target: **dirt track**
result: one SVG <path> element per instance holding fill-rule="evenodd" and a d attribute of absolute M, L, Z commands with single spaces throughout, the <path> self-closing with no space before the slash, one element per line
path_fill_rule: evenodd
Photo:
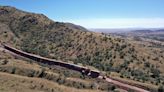
<path fill-rule="evenodd" d="M 107 78 L 106 75 L 104 80 L 117 86 L 128 91 L 130 89 L 135 91 L 136 92 L 151 92 L 144 89 L 134 86 L 124 83 L 120 82 L 121 81 L 114 80 L 110 78 Z M 1 51 L 6 50 L 4 51 L 9 52 L 12 54 L 16 54 L 13 52 L 11 52 L 8 50 L 4 48 L 0 47 L 0 48 Z M 103 75 L 102 77 L 101 75 L 97 78 L 102 79 L 103 79 Z M 81 67 L 83 66 L 76 65 L 76 67 Z M 41 56 L 33 55 L 39 57 Z M 43 58 L 42 56 L 41 58 Z M 69 64 L 68 62 L 67 64 Z M 23 52 L 23 51 L 22 50 L 22 52 Z M 25 51 L 25 53 L 26 53 L 26 52 Z M 22 56 L 21 55 L 21 57 L 22 57 Z"/>
<path fill-rule="evenodd" d="M 104 79 L 108 82 L 118 86 L 126 90 L 131 89 L 135 90 L 137 92 L 151 92 L 144 89 L 140 88 L 130 85 L 123 83 L 120 82 L 109 78 Z M 97 77 L 101 79 L 104 77 L 102 76 Z"/>

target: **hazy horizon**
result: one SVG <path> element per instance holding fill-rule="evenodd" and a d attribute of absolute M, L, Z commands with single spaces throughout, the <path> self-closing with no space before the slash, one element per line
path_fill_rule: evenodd
<path fill-rule="evenodd" d="M 70 0 L 68 1 L 64 0 L 44 1 L 34 0 L 36 1 L 30 0 L 26 1 L 18 0 L 0 0 L 0 5 L 5 6 L 12 6 L 25 11 L 33 12 L 37 13 L 41 13 L 45 15 L 51 19 L 55 21 L 66 22 L 74 23 L 74 24 L 83 26 L 89 29 L 92 28 L 164 28 L 164 14 L 163 5 L 164 1 L 162 0 L 132 0 L 134 1 L 128 0 L 123 0 L 125 1 L 117 0 L 102 0 L 104 1 L 96 0 L 91 0 L 87 1 L 79 0 Z"/>

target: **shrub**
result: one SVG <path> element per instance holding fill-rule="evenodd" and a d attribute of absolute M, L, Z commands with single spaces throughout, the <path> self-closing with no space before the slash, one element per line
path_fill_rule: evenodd
<path fill-rule="evenodd" d="M 151 71 L 153 74 L 154 75 L 150 75 L 154 78 L 161 76 L 160 75 L 160 71 L 157 69 L 152 68 Z"/>
<path fill-rule="evenodd" d="M 149 68 L 150 67 L 150 63 L 149 62 L 145 62 L 144 65 L 144 66 Z"/>
<path fill-rule="evenodd" d="M 159 86 L 158 91 L 159 92 L 164 92 L 164 87 L 163 86 Z"/>
<path fill-rule="evenodd" d="M 5 60 L 0 61 L 0 65 L 6 65 L 9 61 L 7 59 L 3 59 Z"/>

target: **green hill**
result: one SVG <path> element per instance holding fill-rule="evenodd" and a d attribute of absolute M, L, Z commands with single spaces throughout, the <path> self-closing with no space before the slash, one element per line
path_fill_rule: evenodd
<path fill-rule="evenodd" d="M 46 57 L 64 61 L 65 62 L 72 62 L 76 64 L 81 64 L 89 67 L 93 67 L 101 71 L 105 71 L 108 75 L 118 77 L 124 78 L 137 81 L 155 85 L 159 86 L 160 85 L 164 85 L 164 48 L 161 49 L 149 47 L 146 43 L 137 42 L 130 40 L 114 37 L 101 33 L 96 33 L 88 31 L 83 27 L 68 23 L 55 22 L 49 19 L 45 16 L 43 14 L 39 14 L 31 13 L 19 10 L 13 7 L 1 6 L 0 9 L 0 41 L 8 44 L 24 51 L 31 53 L 40 55 Z"/>

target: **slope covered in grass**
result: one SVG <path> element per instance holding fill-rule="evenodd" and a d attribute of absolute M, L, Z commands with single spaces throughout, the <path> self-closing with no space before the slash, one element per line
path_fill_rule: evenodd
<path fill-rule="evenodd" d="M 46 57 L 64 61 L 67 62 L 72 62 L 76 64 L 80 63 L 85 66 L 91 66 L 101 71 L 105 71 L 108 73 L 112 72 L 117 73 L 116 75 L 123 78 L 125 77 L 130 79 L 155 85 L 164 85 L 164 68 L 163 70 L 164 64 L 164 48 L 158 49 L 159 48 L 148 47 L 147 44 L 142 45 L 138 43 L 124 39 L 113 37 L 109 35 L 98 33 L 91 32 L 84 28 L 73 24 L 67 23 L 55 22 L 49 19 L 42 14 L 38 14 L 25 12 L 12 7 L 0 6 L 0 41 L 5 42 L 17 48 L 27 52 L 40 55 Z"/>

